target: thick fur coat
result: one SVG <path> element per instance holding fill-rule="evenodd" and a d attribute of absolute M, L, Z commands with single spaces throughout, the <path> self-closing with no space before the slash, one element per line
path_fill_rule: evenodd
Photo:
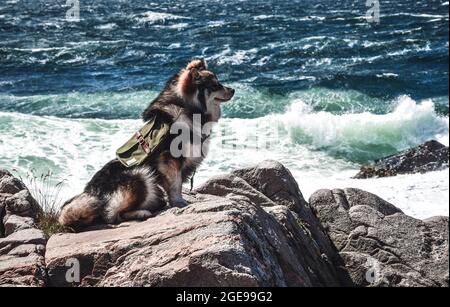
<path fill-rule="evenodd" d="M 128 220 L 147 219 L 166 205 L 166 198 L 171 206 L 182 207 L 188 205 L 182 196 L 182 184 L 189 179 L 203 160 L 207 150 L 210 131 L 195 129 L 194 119 L 199 119 L 202 127 L 207 124 L 218 121 L 221 115 L 220 104 L 234 97 L 234 90 L 221 84 L 214 73 L 208 70 L 205 60 L 193 60 L 185 68 L 168 80 L 163 90 L 150 104 L 142 114 L 143 120 L 147 121 L 155 115 L 161 117 L 172 126 L 187 127 L 190 137 L 188 142 L 182 146 L 181 154 L 173 155 L 173 143 L 180 135 L 179 129 L 171 129 L 171 135 L 164 143 L 156 156 L 146 160 L 145 164 L 129 168 L 125 167 L 116 159 L 111 161 L 95 174 L 82 193 L 69 200 L 63 205 L 59 217 L 59 222 L 63 225 L 79 230 L 96 223 L 117 223 Z M 195 147 L 202 146 L 202 151 Z M 200 144 L 193 140 L 201 140 Z"/>

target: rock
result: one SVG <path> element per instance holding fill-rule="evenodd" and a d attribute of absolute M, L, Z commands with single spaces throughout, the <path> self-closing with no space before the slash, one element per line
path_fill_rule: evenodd
<path fill-rule="evenodd" d="M 271 160 L 267 160 L 254 167 L 234 171 L 229 175 L 220 176 L 212 179 L 203 186 L 199 187 L 196 191 L 200 193 L 217 195 L 229 198 L 237 191 L 241 194 L 248 194 L 252 190 L 264 195 L 271 201 L 264 199 L 253 198 L 256 204 L 264 207 L 266 211 L 272 212 L 268 207 L 275 205 L 279 205 L 286 206 L 296 218 L 299 223 L 307 229 L 315 242 L 329 259 L 334 266 L 340 278 L 340 284 L 349 284 L 347 273 L 341 270 L 342 260 L 337 253 L 335 248 L 325 233 L 321 225 L 308 204 L 304 199 L 296 181 L 288 169 L 278 162 Z M 250 190 L 249 185 L 254 189 Z"/>
<path fill-rule="evenodd" d="M 9 172 L 0 169 L 0 227 L 1 235 L 4 236 L 5 234 L 4 224 L 9 216 L 14 215 L 35 219 L 42 210 L 25 185 L 18 179 L 13 176 Z"/>
<path fill-rule="evenodd" d="M 29 191 L 26 189 L 18 192 L 13 195 L 5 200 L 6 207 L 5 205 L 6 212 L 5 216 L 14 215 L 25 217 L 30 217 L 35 219 L 42 210 L 38 204 L 31 195 Z"/>
<path fill-rule="evenodd" d="M 5 221 L 4 227 L 5 229 L 5 236 L 8 236 L 20 230 L 28 229 L 36 227 L 34 219 L 29 217 L 23 217 L 15 215 L 9 215 Z"/>
<path fill-rule="evenodd" d="M 26 189 L 25 185 L 18 179 L 13 176 L 12 174 L 5 170 L 0 170 L 0 193 L 3 193 L 14 194 Z"/>
<path fill-rule="evenodd" d="M 126 223 L 116 227 L 75 234 L 61 234 L 50 237 L 46 250 L 46 259 L 49 282 L 52 286 L 86 285 L 97 286 L 342 286 L 351 284 L 348 274 L 340 269 L 344 263 L 317 222 L 311 221 L 313 214 L 301 195 L 293 178 L 283 166 L 274 162 L 265 162 L 257 167 L 214 178 L 192 193 L 186 194 L 185 198 L 191 205 L 182 209 L 172 208 L 155 217 L 140 223 Z M 79 264 L 80 284 L 66 279 L 67 273 L 76 273 Z M 283 175 L 266 177 L 263 173 Z M 288 208 L 299 206 L 296 213 Z M 263 176 L 256 181 L 253 176 Z"/>
<path fill-rule="evenodd" d="M 373 163 L 362 167 L 359 173 L 354 178 L 359 179 L 363 179 L 375 177 L 381 177 L 394 176 L 398 174 L 417 173 L 423 173 L 447 168 L 449 164 L 449 148 L 438 142 L 433 140 L 425 143 L 419 146 L 399 153 L 394 155 L 377 160 Z"/>
<path fill-rule="evenodd" d="M 31 229 L 26 229 L 20 230 L 4 238 L 0 239 L 0 250 L 4 252 L 4 248 L 12 248 L 18 246 L 22 244 L 30 244 L 45 245 L 46 241 L 44 233 L 40 230 L 33 228 L 29 228 Z"/>
<path fill-rule="evenodd" d="M 346 189 L 342 190 L 319 190 L 310 197 L 310 204 L 342 257 L 354 284 L 358 286 L 443 286 L 448 287 L 449 260 L 448 255 L 449 246 L 448 232 L 449 222 L 448 217 L 437 217 L 423 221 L 408 216 L 391 204 L 372 194 L 358 189 Z"/>
<path fill-rule="evenodd" d="M 39 206 L 23 183 L 6 171 L 0 170 L 0 282 L 0 286 L 46 286 L 46 272 L 44 255 L 45 251 L 46 239 L 42 231 L 35 228 L 35 219 L 41 210 Z"/>
<path fill-rule="evenodd" d="M 254 167 L 250 168 L 237 170 L 232 173 L 234 175 L 241 178 L 249 184 L 256 190 L 259 191 L 273 201 L 281 205 L 285 205 L 294 212 L 300 212 L 307 204 L 301 193 L 297 183 L 288 169 L 287 169 L 281 164 L 275 161 L 267 160 Z"/>
<path fill-rule="evenodd" d="M 0 193 L 0 238 L 3 237 L 4 237 L 4 227 L 3 220 L 6 214 L 6 208 L 5 210 L 6 202 L 5 204 L 6 199 L 10 197 L 11 195 L 12 194 Z"/>
<path fill-rule="evenodd" d="M 21 187 L 11 179 L 4 180 L 8 192 L 0 191 L 0 209 L 4 238 L 0 238 L 0 285 L 27 286 L 344 286 L 449 286 L 448 217 L 436 217 L 421 221 L 408 216 L 393 205 L 370 193 L 355 189 L 333 190 L 319 190 L 311 196 L 309 204 L 304 200 L 296 182 L 288 170 L 275 161 L 266 161 L 256 166 L 215 177 L 192 192 L 185 191 L 185 198 L 190 205 L 184 208 L 171 208 L 143 222 L 130 222 L 117 225 L 96 225 L 86 232 L 54 235 L 47 242 L 43 232 L 35 228 L 36 203 L 26 189 L 17 191 L 10 187 Z"/>
<path fill-rule="evenodd" d="M 5 238 L 0 239 L 0 286 L 39 286 L 41 287 L 46 285 L 46 275 L 44 253 L 46 241 L 44 234 L 40 230 L 34 229 L 24 229 L 16 232 Z"/>

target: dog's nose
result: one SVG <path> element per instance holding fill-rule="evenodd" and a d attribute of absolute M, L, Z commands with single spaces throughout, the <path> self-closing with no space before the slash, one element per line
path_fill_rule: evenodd
<path fill-rule="evenodd" d="M 231 88 L 230 89 L 231 94 L 233 97 L 235 93 L 235 89 Z"/>

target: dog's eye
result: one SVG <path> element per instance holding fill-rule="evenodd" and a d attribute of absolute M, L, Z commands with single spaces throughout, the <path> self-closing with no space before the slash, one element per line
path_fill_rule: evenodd
<path fill-rule="evenodd" d="M 217 82 L 212 82 L 209 87 L 212 91 L 216 91 L 220 90 L 221 87 L 219 83 Z"/>

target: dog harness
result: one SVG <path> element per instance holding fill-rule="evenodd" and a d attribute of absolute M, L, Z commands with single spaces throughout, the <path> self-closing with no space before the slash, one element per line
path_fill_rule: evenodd
<path fill-rule="evenodd" d="M 123 145 L 116 151 L 117 158 L 124 166 L 129 167 L 140 165 L 148 158 L 155 154 L 161 146 L 160 145 L 170 136 L 170 128 L 168 123 L 162 120 L 163 119 L 156 115 L 146 122 L 142 128 L 138 131 Z"/>
<path fill-rule="evenodd" d="M 169 123 L 166 122 L 161 118 L 156 115 L 154 115 L 151 119 L 146 122 L 142 128 L 138 131 L 123 145 L 116 151 L 117 159 L 127 168 L 140 165 L 158 152 L 163 142 L 169 138 L 170 134 L 170 128 Z M 193 190 L 195 171 L 194 171 L 190 179 L 191 187 L 191 191 Z M 202 133 L 201 140 L 202 138 L 202 143 L 207 140 L 210 136 Z"/>

